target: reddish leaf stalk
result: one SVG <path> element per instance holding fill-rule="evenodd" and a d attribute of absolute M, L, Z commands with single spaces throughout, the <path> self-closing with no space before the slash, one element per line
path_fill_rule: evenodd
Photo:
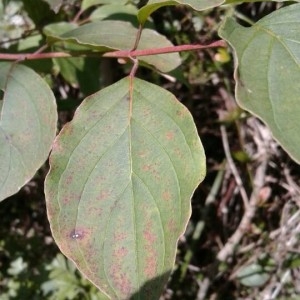
<path fill-rule="evenodd" d="M 120 58 L 129 57 L 127 58 L 134 57 L 145 56 L 163 54 L 186 51 L 197 50 L 208 48 L 225 47 L 226 45 L 225 41 L 221 40 L 220 40 L 207 45 L 202 45 L 198 44 L 194 45 L 189 45 L 191 44 L 185 45 L 174 46 L 159 48 L 148 49 L 136 50 L 120 50 L 106 53 L 102 56 L 107 57 L 113 57 Z"/>
<path fill-rule="evenodd" d="M 220 40 L 207 45 L 202 45 L 198 44 L 194 45 L 185 45 L 165 47 L 161 48 L 157 48 L 138 50 L 120 50 L 109 52 L 102 55 L 105 57 L 118 58 L 122 58 L 126 57 L 129 58 L 143 56 L 172 53 L 177 52 L 196 50 L 204 49 L 208 48 L 225 47 L 226 45 L 225 41 Z M 3 60 L 20 60 L 18 61 L 27 60 L 47 59 L 52 58 L 63 58 L 77 56 L 97 56 L 100 54 L 94 53 L 77 53 L 55 52 L 48 52 L 46 53 L 22 53 L 14 54 L 4 53 L 0 53 L 0 59 Z"/>

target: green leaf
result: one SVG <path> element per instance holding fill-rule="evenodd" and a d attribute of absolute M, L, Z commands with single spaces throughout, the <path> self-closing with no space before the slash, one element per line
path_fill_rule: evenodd
<path fill-rule="evenodd" d="M 248 2 L 266 2 L 265 0 L 226 0 L 225 3 L 226 4 L 238 4 Z M 286 2 L 291 0 L 268 0 L 267 2 Z M 294 0 L 295 2 L 299 2 L 300 0 Z"/>
<path fill-rule="evenodd" d="M 132 5 L 122 5 L 124 6 L 117 4 L 110 4 L 108 5 L 104 5 L 94 10 L 90 16 L 91 21 L 92 20 L 102 20 L 112 16 L 118 16 L 118 20 L 123 15 L 134 15 L 136 20 L 136 15 L 138 11 L 136 7 Z"/>
<path fill-rule="evenodd" d="M 177 5 L 187 5 L 194 9 L 198 11 L 200 11 L 219 6 L 220 5 L 225 1 L 223 0 L 174 0 L 170 1 L 156 0 L 149 0 L 146 5 L 141 8 L 138 13 L 138 17 L 140 24 L 144 24 L 150 15 L 155 11 L 160 8 L 164 6 Z"/>
<path fill-rule="evenodd" d="M 67 32 L 69 32 L 79 27 L 76 23 L 58 22 L 56 23 L 52 23 L 48 25 L 43 27 L 43 32 L 46 36 L 48 41 L 55 41 L 59 40 L 61 35 Z M 90 49 L 88 48 L 78 44 L 73 44 L 62 41 L 63 42 L 56 42 L 54 46 L 53 47 L 54 50 L 59 51 L 63 51 L 67 50 L 72 51 L 86 51 Z"/>
<path fill-rule="evenodd" d="M 138 10 L 135 6 L 130 4 L 126 5 L 124 5 L 114 4 L 116 3 L 112 4 L 103 5 L 97 8 L 91 13 L 90 18 L 91 21 L 109 20 L 113 20 L 124 21 L 129 22 L 133 24 L 133 26 L 138 27 L 139 23 L 136 16 L 138 11 Z M 149 22 L 145 24 L 145 27 L 153 27 L 151 23 Z"/>
<path fill-rule="evenodd" d="M 55 23 L 52 23 L 46 26 L 44 26 L 43 31 L 44 34 L 48 37 L 57 37 L 62 34 L 66 32 L 68 32 L 77 28 L 78 28 L 78 25 L 74 23 L 68 22 L 59 22 Z"/>
<path fill-rule="evenodd" d="M 93 6 L 104 4 L 116 4 L 116 0 L 83 0 L 81 5 L 81 9 L 84 10 L 85 10 L 90 7 Z M 124 5 L 129 1 L 127 0 L 118 0 L 118 4 L 119 6 Z"/>
<path fill-rule="evenodd" d="M 191 212 L 190 199 L 195 188 L 203 178 L 205 173 L 205 158 L 202 146 L 190 113 L 172 94 L 162 88 L 138 79 L 134 79 L 132 99 L 130 92 L 130 78 L 124 79 L 87 98 L 77 110 L 73 120 L 63 128 L 55 142 L 50 159 L 51 169 L 46 179 L 45 190 L 48 216 L 54 238 L 63 253 L 72 260 L 83 273 L 104 293 L 113 299 L 127 299 L 137 292 L 139 299 L 157 300 L 173 266 L 178 238 L 184 232 Z M 147 288 L 138 293 L 139 289 L 147 283 Z"/>
<path fill-rule="evenodd" d="M 250 28 L 245 28 L 239 25 L 231 18 L 227 19 L 221 28 L 219 33 L 222 38 L 226 39 L 235 50 L 235 56 L 236 66 L 235 70 L 236 90 L 236 98 L 240 106 L 257 116 L 269 126 L 273 135 L 294 160 L 300 163 L 300 153 L 299 149 L 300 139 L 300 124 L 299 120 L 300 112 L 300 25 L 300 4 L 295 4 L 283 8 L 265 17 Z"/>
<path fill-rule="evenodd" d="M 30 69 L 24 66 L 5 63 L 0 63 L 0 89 L 4 91 L 3 104 L 1 112 L 0 129 L 0 201 L 15 193 L 27 182 L 30 180 L 37 170 L 45 161 L 49 153 L 51 145 L 55 136 L 57 117 L 55 99 L 51 90 L 41 77 Z"/>
<path fill-rule="evenodd" d="M 133 48 L 137 33 L 137 28 L 133 27 L 129 22 L 115 21 L 108 21 L 91 22 L 93 23 L 84 25 L 78 28 L 65 33 L 60 36 L 52 36 L 49 41 L 65 41 L 67 42 L 90 47 L 92 49 L 104 52 L 110 50 L 129 50 Z M 178 67 L 181 63 L 180 57 L 178 53 L 172 53 L 168 54 L 165 54 L 141 57 L 140 60 L 154 66 L 159 70 L 163 72 L 168 72 Z M 148 49 L 160 47 L 168 47 L 173 46 L 171 42 L 162 35 L 158 34 L 156 31 L 149 29 L 144 29 L 139 44 L 138 49 Z"/>

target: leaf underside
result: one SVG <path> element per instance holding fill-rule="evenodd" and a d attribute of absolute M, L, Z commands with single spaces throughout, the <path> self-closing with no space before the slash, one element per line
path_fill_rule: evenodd
<path fill-rule="evenodd" d="M 178 238 L 185 230 L 190 214 L 190 199 L 194 190 L 203 178 L 205 173 L 205 156 L 191 116 L 185 107 L 178 102 L 174 96 L 162 88 L 138 79 L 134 79 L 132 100 L 129 91 L 130 82 L 128 77 L 87 98 L 77 110 L 72 122 L 66 125 L 56 139 L 50 159 L 51 168 L 46 180 L 45 188 L 48 216 L 53 235 L 62 252 L 74 262 L 81 271 L 110 299 L 158 299 L 173 266 Z"/>
<path fill-rule="evenodd" d="M 27 182 L 31 179 L 37 170 L 45 161 L 49 153 L 51 145 L 55 137 L 56 131 L 57 116 L 55 99 L 51 90 L 41 77 L 29 68 L 21 65 L 15 65 L 8 63 L 0 63 L 0 88 L 4 93 L 3 101 L 1 110 L 0 129 L 0 201 L 15 193 Z"/>
<path fill-rule="evenodd" d="M 106 20 L 104 21 L 97 21 L 84 25 L 60 35 L 53 34 L 47 38 L 52 42 L 63 41 L 89 47 L 93 50 L 104 52 L 112 50 L 131 50 L 134 45 L 138 30 L 130 22 Z M 139 60 L 147 63 L 153 66 L 162 72 L 168 72 L 178 67 L 182 63 L 178 53 L 167 53 L 169 54 L 164 54 L 140 57 Z M 152 49 L 154 44 L 157 47 L 169 47 L 174 45 L 162 35 L 159 34 L 155 31 L 147 28 L 143 30 L 138 49 Z"/>
<path fill-rule="evenodd" d="M 229 42 L 235 51 L 236 71 L 235 69 L 236 89 L 236 98 L 240 106 L 257 116 L 269 126 L 273 135 L 282 146 L 291 156 L 296 161 L 300 164 L 300 154 L 299 150 L 300 138 L 300 122 L 299 122 L 300 110 L 300 4 L 295 4 L 283 8 L 265 17 L 250 28 L 245 28 L 236 23 L 232 18 L 227 19 L 219 31 L 220 36 Z"/>
<path fill-rule="evenodd" d="M 149 0 L 146 5 L 141 8 L 138 13 L 138 17 L 140 24 L 144 24 L 150 15 L 155 11 L 160 8 L 165 6 L 176 5 L 185 5 L 189 6 L 195 10 L 200 11 L 219 6 L 220 5 L 225 1 L 223 0 L 168 0 L 164 1 L 160 0 Z"/>

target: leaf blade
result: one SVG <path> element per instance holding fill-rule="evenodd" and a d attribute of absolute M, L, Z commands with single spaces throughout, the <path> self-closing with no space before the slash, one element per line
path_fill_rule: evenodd
<path fill-rule="evenodd" d="M 257 116 L 266 123 L 270 128 L 274 137 L 291 156 L 295 161 L 300 162 L 299 148 L 300 138 L 298 137 L 299 127 L 298 117 L 300 113 L 298 104 L 300 91 L 300 49 L 299 45 L 300 39 L 300 4 L 294 4 L 279 10 L 269 15 L 262 19 L 250 28 L 244 28 L 237 24 L 232 19 L 228 19 L 221 28 L 219 34 L 230 43 L 235 50 L 236 66 L 235 70 L 236 88 L 236 98 L 240 106 Z"/>
<path fill-rule="evenodd" d="M 152 294 L 142 295 L 148 299 L 157 299 L 173 265 L 177 240 L 184 231 L 190 214 L 190 198 L 195 188 L 203 178 L 205 171 L 204 153 L 190 115 L 184 107 L 168 92 L 141 80 L 134 79 L 133 102 L 132 112 L 128 101 L 129 93 L 129 79 L 126 78 L 88 98 L 78 110 L 72 122 L 63 129 L 56 141 L 51 157 L 51 170 L 47 177 L 46 186 L 47 209 L 54 237 L 63 253 L 73 260 L 84 274 L 103 292 L 113 298 L 121 299 L 134 295 L 148 281 L 162 275 L 163 279 L 152 287 Z M 76 176 L 78 168 L 84 177 Z M 89 128 L 84 129 L 82 123 Z M 88 253 L 84 258 L 83 253 Z"/>
<path fill-rule="evenodd" d="M 196 0 L 168 0 L 164 1 L 158 0 L 149 0 L 146 5 L 141 8 L 138 13 L 138 17 L 140 24 L 144 24 L 150 15 L 155 11 L 160 8 L 165 6 L 176 5 L 185 5 L 189 6 L 195 10 L 199 11 L 204 10 L 211 8 L 216 7 L 220 5 L 225 1 L 223 0 L 200 0 L 202 1 Z"/>
<path fill-rule="evenodd" d="M 0 166 L 1 173 L 0 178 L 0 199 L 2 200 L 15 193 L 28 181 L 29 181 L 48 156 L 52 142 L 55 138 L 57 117 L 55 99 L 52 92 L 46 83 L 33 71 L 27 67 L 18 65 L 14 66 L 8 63 L 0 63 L 0 87 L 4 92 L 4 96 L 0 122 L 1 137 Z"/>
<path fill-rule="evenodd" d="M 103 52 L 111 50 L 129 50 L 133 48 L 137 34 L 137 28 L 133 27 L 133 25 L 128 22 L 107 20 L 105 21 L 97 21 L 81 26 L 78 28 L 70 31 L 60 36 L 53 36 L 50 38 L 54 41 L 64 41 L 90 47 L 91 48 Z M 168 72 L 176 68 L 182 63 L 178 53 L 170 53 L 168 54 L 164 54 L 152 56 L 145 56 L 140 58 L 140 60 L 154 66 L 162 72 Z M 156 31 L 149 29 L 144 29 L 137 49 L 150 49 L 158 45 L 161 47 L 169 47 L 174 45 L 162 35 L 158 34 Z"/>

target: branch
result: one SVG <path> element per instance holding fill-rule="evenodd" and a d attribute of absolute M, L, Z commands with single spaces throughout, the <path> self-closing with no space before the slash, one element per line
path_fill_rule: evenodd
<path fill-rule="evenodd" d="M 225 41 L 221 40 L 220 40 L 207 45 L 202 45 L 198 44 L 194 45 L 189 45 L 191 44 L 185 45 L 174 46 L 159 48 L 150 49 L 134 50 L 120 50 L 106 53 L 102 56 L 107 57 L 113 57 L 120 58 L 129 57 L 127 58 L 133 57 L 146 56 L 171 53 L 187 51 L 205 49 L 207 48 L 226 47 L 226 45 Z"/>
<path fill-rule="evenodd" d="M 225 47 L 226 43 L 222 40 L 220 40 L 207 45 L 199 45 L 201 44 L 193 45 L 187 45 L 173 46 L 160 48 L 137 50 L 119 50 L 115 51 L 107 52 L 102 55 L 103 57 L 120 58 L 129 58 L 143 56 L 172 53 L 185 51 L 205 49 L 208 48 Z M 81 52 L 58 52 L 36 53 L 19 53 L 15 54 L 5 53 L 0 53 L 0 60 L 20 60 L 18 61 L 27 60 L 33 60 L 55 58 L 61 58 L 83 56 L 94 56 L 98 57 L 102 53 L 90 52 Z"/>

